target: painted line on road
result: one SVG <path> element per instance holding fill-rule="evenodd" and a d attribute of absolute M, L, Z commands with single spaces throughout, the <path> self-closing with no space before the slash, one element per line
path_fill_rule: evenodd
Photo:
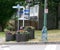
<path fill-rule="evenodd" d="M 45 49 L 46 50 L 56 50 L 56 46 L 58 45 L 47 45 Z"/>

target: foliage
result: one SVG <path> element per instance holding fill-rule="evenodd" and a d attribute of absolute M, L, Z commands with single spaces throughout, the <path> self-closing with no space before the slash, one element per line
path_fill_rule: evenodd
<path fill-rule="evenodd" d="M 31 26 L 27 26 L 23 29 L 26 30 L 27 30 L 30 29 L 28 30 L 35 29 L 35 27 Z"/>
<path fill-rule="evenodd" d="M 11 7 L 17 4 L 16 2 L 25 1 L 23 0 L 12 0 L 14 1 L 10 0 L 0 0 L 0 25 L 3 29 L 5 27 L 7 22 L 12 16 L 15 10 Z"/>

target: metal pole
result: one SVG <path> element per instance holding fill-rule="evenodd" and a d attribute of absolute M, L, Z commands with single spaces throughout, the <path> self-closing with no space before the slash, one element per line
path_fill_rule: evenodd
<path fill-rule="evenodd" d="M 24 18 L 23 20 L 23 28 L 24 26 Z"/>
<path fill-rule="evenodd" d="M 47 12 L 48 14 L 47 9 L 47 0 L 45 0 L 44 3 L 44 25 L 42 31 L 42 40 L 43 42 L 47 42 Z"/>
<path fill-rule="evenodd" d="M 30 1 L 28 4 L 28 9 L 29 11 L 28 16 L 29 21 L 30 19 L 30 3 L 31 5 Z M 29 25 L 30 25 L 30 24 L 29 23 Z"/>
<path fill-rule="evenodd" d="M 23 28 L 24 26 L 24 10 L 26 9 L 23 9 Z"/>
<path fill-rule="evenodd" d="M 20 13 L 19 15 L 20 9 L 19 7 L 18 9 L 18 19 L 20 15 Z M 19 30 L 19 19 L 18 22 L 17 27 L 18 25 L 17 30 Z M 19 4 L 17 5 L 19 6 Z"/>

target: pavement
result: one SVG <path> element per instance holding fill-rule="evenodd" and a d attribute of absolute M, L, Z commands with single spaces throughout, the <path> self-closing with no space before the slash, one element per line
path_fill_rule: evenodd
<path fill-rule="evenodd" d="M 0 45 L 0 50 L 60 50 L 60 45 L 56 44 L 48 44 L 50 45 L 46 44 L 48 45 L 42 44 L 44 45 Z"/>

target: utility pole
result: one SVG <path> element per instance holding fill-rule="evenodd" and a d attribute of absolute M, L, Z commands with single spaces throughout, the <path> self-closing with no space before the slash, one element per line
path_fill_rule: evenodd
<path fill-rule="evenodd" d="M 42 30 L 42 40 L 43 42 L 47 42 L 47 15 L 48 11 L 47 6 L 47 0 L 44 0 L 44 24 Z"/>

